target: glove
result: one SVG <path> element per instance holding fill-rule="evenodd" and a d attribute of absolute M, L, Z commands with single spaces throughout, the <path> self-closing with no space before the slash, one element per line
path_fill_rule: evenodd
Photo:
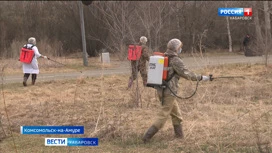
<path fill-rule="evenodd" d="M 205 81 L 212 81 L 213 80 L 212 75 L 208 76 L 202 76 L 202 80 Z"/>

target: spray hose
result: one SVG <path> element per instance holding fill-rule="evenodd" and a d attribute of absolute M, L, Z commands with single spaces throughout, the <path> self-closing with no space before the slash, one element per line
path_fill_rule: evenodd
<path fill-rule="evenodd" d="M 52 58 L 46 58 L 51 61 L 59 64 L 64 66 L 68 66 L 64 64 L 51 59 Z"/>
<path fill-rule="evenodd" d="M 174 92 L 173 91 L 169 86 L 167 82 L 165 81 L 163 81 L 163 82 L 165 86 L 166 87 L 167 87 L 174 96 L 180 99 L 188 99 L 192 97 L 196 94 L 200 80 L 197 80 L 196 86 L 194 91 L 191 95 L 187 97 L 183 97 L 179 96 Z"/>
<path fill-rule="evenodd" d="M 172 94 L 176 97 L 180 99 L 188 99 L 192 97 L 196 94 L 200 80 L 197 80 L 196 86 L 194 91 L 190 96 L 186 97 L 181 97 L 179 96 L 175 93 L 173 91 L 169 86 L 167 81 L 163 81 L 163 84 L 166 86 L 163 86 L 163 89 L 165 89 L 165 87 L 169 89 Z M 208 75 L 210 76 L 210 81 L 214 80 L 215 79 L 219 79 L 223 78 L 222 79 L 226 78 L 229 79 L 229 78 L 231 79 L 236 78 L 240 78 L 245 79 L 245 77 L 243 76 L 225 76 L 213 77 L 213 76 L 212 74 Z M 163 104 L 163 101 L 162 102 Z"/>
<path fill-rule="evenodd" d="M 50 59 L 52 58 L 47 58 L 48 60 L 61 65 L 71 69 L 76 69 L 74 68 L 73 68 L 65 64 L 59 62 L 55 60 Z M 81 73 L 82 73 L 82 71 L 78 71 Z"/>

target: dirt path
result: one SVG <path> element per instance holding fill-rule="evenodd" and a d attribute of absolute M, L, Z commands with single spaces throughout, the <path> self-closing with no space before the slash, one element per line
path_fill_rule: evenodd
<path fill-rule="evenodd" d="M 264 63 L 264 57 L 260 56 L 256 57 L 246 57 L 242 55 L 234 55 L 232 56 L 220 56 L 206 57 L 202 59 L 200 58 L 189 57 L 183 58 L 183 60 L 186 66 L 190 69 L 200 69 L 207 66 L 212 65 L 230 64 L 235 63 Z M 129 61 L 123 61 L 125 62 L 121 62 L 119 67 L 117 68 L 100 70 L 92 70 L 80 72 L 58 73 L 52 73 L 48 74 L 40 73 L 38 76 L 38 81 L 58 80 L 61 79 L 69 79 L 76 78 L 83 75 L 84 76 L 94 77 L 101 76 L 102 74 L 106 75 L 121 74 L 129 74 L 130 72 L 130 65 Z M 22 82 L 22 75 L 16 75 L 6 76 L 4 79 L 5 83 L 15 83 Z M 271 63 L 271 57 L 268 62 Z"/>

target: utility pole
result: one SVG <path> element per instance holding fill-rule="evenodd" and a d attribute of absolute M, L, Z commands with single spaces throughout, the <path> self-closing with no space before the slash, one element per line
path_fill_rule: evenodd
<path fill-rule="evenodd" d="M 81 33 L 82 39 L 83 55 L 83 64 L 84 66 L 88 66 L 88 55 L 86 49 L 86 42 L 85 33 L 84 18 L 83 9 L 82 2 L 80 1 L 76 1 L 78 2 L 79 10 L 80 17 Z"/>

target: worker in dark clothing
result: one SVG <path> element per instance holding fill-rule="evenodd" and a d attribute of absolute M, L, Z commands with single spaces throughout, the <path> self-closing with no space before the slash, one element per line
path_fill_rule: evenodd
<path fill-rule="evenodd" d="M 253 53 L 251 49 L 249 48 L 250 38 L 249 34 L 247 34 L 244 39 L 243 42 L 243 47 L 245 56 L 253 56 Z"/>
<path fill-rule="evenodd" d="M 243 41 L 243 45 L 244 47 L 248 46 L 248 44 L 250 40 L 250 36 L 247 34 Z"/>

